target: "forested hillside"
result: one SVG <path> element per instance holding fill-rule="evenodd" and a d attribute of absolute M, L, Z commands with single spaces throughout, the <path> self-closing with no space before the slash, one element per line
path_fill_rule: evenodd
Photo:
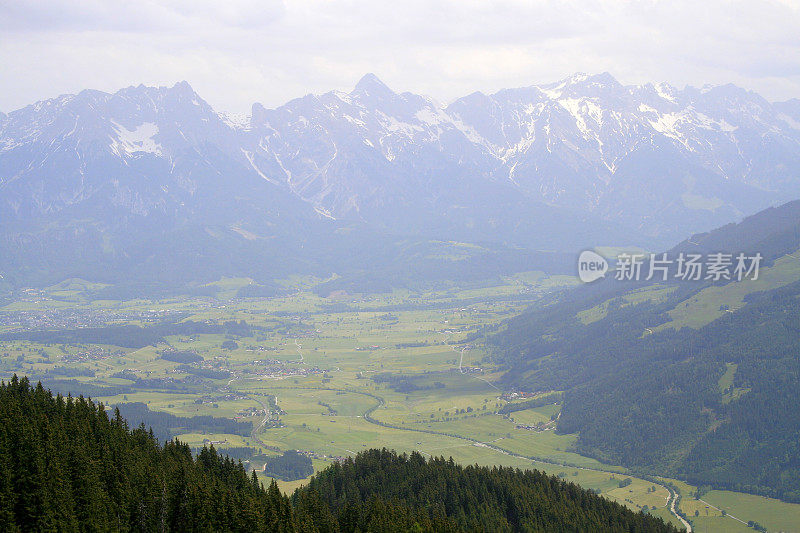
<path fill-rule="evenodd" d="M 242 465 L 205 448 L 194 458 L 187 445 L 172 441 L 162 444 L 144 427 L 130 430 L 117 411 L 110 418 L 104 407 L 85 399 L 55 397 L 39 385 L 33 388 L 25 377 L 0 384 L 0 531 L 326 531 L 573 531 L 668 532 L 676 530 L 659 519 L 630 510 L 571 484 L 535 471 L 524 472 L 505 468 L 462 467 L 441 458 L 427 461 L 416 453 L 409 457 L 384 450 L 372 450 L 325 469 L 290 499 L 282 495 L 274 482 L 266 490 L 253 475 L 249 476 Z"/>
<path fill-rule="evenodd" d="M 565 390 L 563 406 L 557 428 L 560 433 L 579 433 L 578 452 L 646 472 L 681 477 L 695 484 L 764 494 L 795 502 L 800 501 L 800 418 L 793 406 L 800 395 L 800 281 L 800 261 L 789 254 L 800 248 L 800 207 L 797 201 L 777 209 L 770 209 L 740 223 L 685 241 L 676 251 L 693 247 L 699 250 L 761 251 L 768 263 L 780 271 L 780 277 L 765 272 L 757 291 L 748 292 L 747 280 L 736 283 L 691 282 L 629 285 L 607 281 L 584 287 L 547 306 L 536 308 L 509 322 L 507 330 L 489 340 L 499 360 L 509 367 L 506 383 L 528 390 Z M 722 302 L 731 294 L 742 294 L 741 302 L 734 307 Z M 689 317 L 698 324 L 687 328 L 679 317 Z"/>
<path fill-rule="evenodd" d="M 288 501 L 274 485 L 265 490 L 254 477 L 249 477 L 241 464 L 219 455 L 213 449 L 203 449 L 195 459 L 187 445 L 172 441 L 160 445 L 151 432 L 142 427 L 130 430 L 118 412 L 109 417 L 103 406 L 84 399 L 54 397 L 40 386 L 31 387 L 26 379 L 15 379 L 0 388 L 0 531 L 275 531 L 292 529 L 291 509 Z"/>
<path fill-rule="evenodd" d="M 401 523 L 408 526 L 412 521 L 450 531 L 675 531 L 674 527 L 646 514 L 630 512 L 622 505 L 598 497 L 590 491 L 540 472 L 501 467 L 460 466 L 441 458 L 426 459 L 419 453 L 399 456 L 387 450 L 370 450 L 361 454 L 354 460 L 348 459 L 342 464 L 335 464 L 312 479 L 308 489 L 320 495 L 333 509 L 343 529 L 349 531 L 370 530 L 368 515 L 375 499 L 388 502 L 408 518 Z"/>

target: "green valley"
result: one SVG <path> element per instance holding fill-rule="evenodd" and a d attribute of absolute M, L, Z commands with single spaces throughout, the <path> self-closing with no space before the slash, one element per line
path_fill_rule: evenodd
<path fill-rule="evenodd" d="M 63 393 L 83 394 L 108 405 L 118 405 L 133 426 L 143 422 L 162 440 L 175 437 L 196 450 L 208 445 L 243 461 L 266 483 L 265 463 L 291 449 L 309 458 L 315 472 L 371 448 L 384 448 L 431 457 L 452 457 L 457 463 L 534 468 L 578 484 L 636 511 L 646 511 L 680 526 L 680 521 L 668 508 L 676 486 L 584 454 L 578 445 L 578 434 L 556 432 L 563 396 L 552 389 L 526 389 L 509 384 L 484 343 L 485 337 L 505 328 L 504 322 L 575 282 L 570 278 L 530 273 L 507 277 L 485 285 L 451 286 L 425 291 L 396 290 L 390 293 L 317 295 L 312 288 L 324 280 L 297 278 L 285 282 L 292 292 L 285 296 L 246 298 L 236 296 L 250 281 L 230 278 L 211 285 L 213 296 L 172 297 L 159 300 L 93 300 L 83 284 L 75 282 L 26 295 L 2 308 L 3 328 L 0 332 L 3 376 L 25 375 Z M 303 479 L 277 481 L 287 494 L 308 481 Z M 689 486 L 682 487 L 679 509 L 689 515 Z M 47 326 L 47 336 L 29 329 Z M 130 333 L 140 342 L 126 342 Z M 66 342 L 58 342 L 58 336 L 67 334 Z"/>

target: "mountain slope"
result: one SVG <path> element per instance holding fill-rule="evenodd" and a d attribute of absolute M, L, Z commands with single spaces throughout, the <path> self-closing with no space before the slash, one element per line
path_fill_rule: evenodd
<path fill-rule="evenodd" d="M 313 230 L 318 218 L 310 207 L 281 188 L 265 182 L 252 172 L 244 157 L 235 158 L 233 131 L 184 82 L 170 89 L 130 88 L 111 95 L 91 90 L 41 103 L 10 114 L 1 126 L 5 146 L 0 154 L 0 201 L 4 215 L 0 235 L 3 251 L 2 266 L 7 279 L 17 273 L 34 282 L 39 274 L 47 282 L 55 271 L 63 277 L 79 276 L 101 280 L 114 273 L 118 279 L 138 271 L 139 277 L 167 281 L 197 277 L 209 270 L 217 275 L 236 270 L 236 260 L 251 241 L 260 240 L 264 250 L 248 251 L 247 261 L 266 259 L 275 264 L 269 257 L 285 246 L 284 271 L 299 267 L 300 247 L 290 238 L 301 235 L 288 229 L 304 225 Z M 285 240 L 279 245 L 270 242 L 276 239 Z"/>
<path fill-rule="evenodd" d="M 579 434 L 576 446 L 581 453 L 642 470 L 681 477 L 697 484 L 759 493 L 800 502 L 796 488 L 800 480 L 800 420 L 790 407 L 800 391 L 800 333 L 797 301 L 800 296 L 800 262 L 794 254 L 800 247 L 800 201 L 759 213 L 739 223 L 688 239 L 669 253 L 672 258 L 679 252 L 760 252 L 766 258 L 757 281 L 681 281 L 628 283 L 609 280 L 585 286 L 544 307 L 533 309 L 509 323 L 507 330 L 488 340 L 508 367 L 507 382 L 530 390 L 566 390 L 558 431 Z"/>
<path fill-rule="evenodd" d="M 787 201 L 797 196 L 798 143 L 800 132 L 784 113 L 755 94 L 730 85 L 699 90 L 689 87 L 681 91 L 668 85 L 623 86 L 607 73 L 594 76 L 578 74 L 554 84 L 501 91 L 493 95 L 476 94 L 450 104 L 446 111 L 474 129 L 502 162 L 496 178 L 512 180 L 524 190 L 557 205 L 580 206 L 623 222 L 640 224 L 648 234 L 674 237 L 752 212 L 779 198 Z M 686 220 L 691 220 L 695 228 L 687 228 Z"/>

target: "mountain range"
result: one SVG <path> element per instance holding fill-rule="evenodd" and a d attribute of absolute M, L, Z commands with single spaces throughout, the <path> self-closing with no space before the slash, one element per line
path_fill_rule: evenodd
<path fill-rule="evenodd" d="M 6 278 L 29 282 L 60 276 L 101 277 L 111 270 L 177 279 L 214 277 L 260 271 L 265 278 L 293 271 L 329 272 L 353 267 L 354 256 L 360 256 L 359 269 L 376 254 L 389 263 L 408 239 L 480 242 L 517 249 L 572 252 L 583 247 L 607 244 L 635 244 L 658 248 L 800 194 L 800 99 L 772 104 L 755 93 L 730 85 L 680 90 L 666 84 L 625 86 L 606 73 L 592 76 L 577 74 L 552 84 L 468 95 L 444 106 L 425 96 L 394 92 L 371 73 L 363 77 L 352 91 L 308 95 L 271 110 L 255 103 L 249 116 L 239 117 L 215 111 L 184 81 L 170 88 L 130 87 L 112 94 L 91 90 L 46 100 L 0 116 L 0 267 Z"/>

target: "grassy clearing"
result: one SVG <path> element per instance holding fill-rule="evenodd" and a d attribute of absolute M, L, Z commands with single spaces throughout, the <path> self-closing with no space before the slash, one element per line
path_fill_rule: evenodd
<path fill-rule="evenodd" d="M 658 303 L 667 299 L 677 287 L 663 287 L 655 284 L 654 286 L 635 290 L 623 295 L 624 305 L 641 303 L 647 301 Z M 606 317 L 611 300 L 607 300 L 588 309 L 579 312 L 576 316 L 583 324 L 590 324 Z"/>
<path fill-rule="evenodd" d="M 727 491 L 719 491 L 713 490 L 703 495 L 702 500 L 713 506 L 724 510 L 730 515 L 736 516 L 746 522 L 752 520 L 764 526 L 770 531 L 800 531 L 800 504 L 792 504 L 769 498 Z"/>
<path fill-rule="evenodd" d="M 751 520 L 759 523 L 770 531 L 800 532 L 800 504 L 794 504 L 760 496 L 728 491 L 711 490 L 703 495 L 701 499 L 695 499 L 696 487 L 679 480 L 663 479 L 677 486 L 682 495 L 680 508 L 692 521 L 694 529 L 700 533 L 717 533 L 754 531 L 745 524 Z M 723 515 L 722 510 L 726 510 L 727 516 Z"/>
<path fill-rule="evenodd" d="M 676 306 L 673 310 L 669 311 L 670 320 L 656 329 L 670 328 L 679 329 L 684 326 L 699 328 L 722 316 L 727 312 L 733 312 L 744 305 L 744 298 L 749 294 L 765 290 L 777 288 L 791 283 L 800 279 L 800 261 L 794 254 L 777 259 L 771 267 L 760 269 L 758 280 L 746 280 L 721 286 L 710 287 L 701 291 L 696 295 Z"/>

